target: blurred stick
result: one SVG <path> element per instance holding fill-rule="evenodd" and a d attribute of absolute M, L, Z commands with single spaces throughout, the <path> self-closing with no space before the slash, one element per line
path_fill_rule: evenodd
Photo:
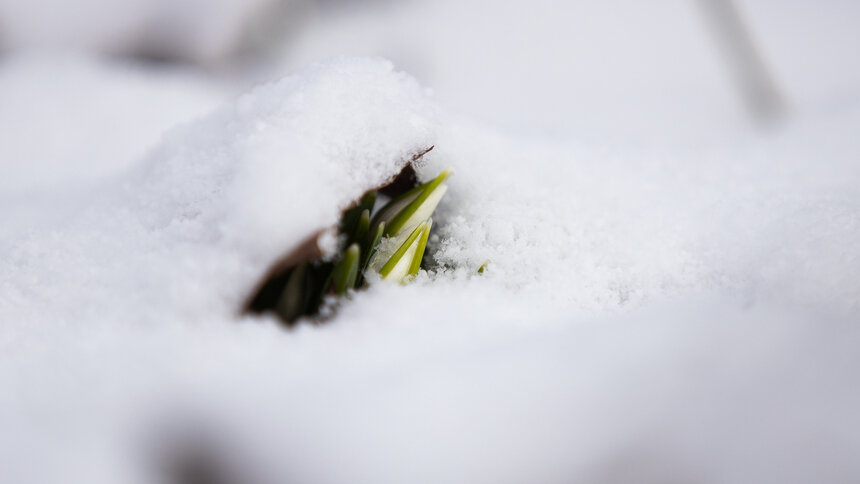
<path fill-rule="evenodd" d="M 699 0 L 706 19 L 711 26 L 718 43 L 731 70 L 746 105 L 753 116 L 760 121 L 770 122 L 782 117 L 786 110 L 786 103 L 753 41 L 738 9 L 733 0 Z"/>

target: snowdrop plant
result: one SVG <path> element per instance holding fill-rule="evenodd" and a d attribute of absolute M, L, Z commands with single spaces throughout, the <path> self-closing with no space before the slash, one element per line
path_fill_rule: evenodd
<path fill-rule="evenodd" d="M 445 183 L 451 172 L 446 170 L 430 181 L 417 186 L 393 198 L 380 209 L 374 210 L 378 196 L 375 190 L 368 192 L 352 207 L 344 212 L 338 228 L 342 249 L 331 263 L 323 261 L 316 252 L 313 258 L 302 254 L 302 246 L 286 257 L 278 276 L 271 277 L 249 302 L 248 311 L 257 312 L 272 309 L 286 324 L 291 325 L 301 316 L 318 314 L 332 305 L 325 302 L 332 302 L 375 279 L 402 284 L 407 282 L 420 271 L 433 222 L 431 216 L 447 190 Z M 315 238 L 311 237 L 310 247 L 315 248 Z"/>
<path fill-rule="evenodd" d="M 451 171 L 446 170 L 431 181 L 415 188 L 392 200 L 378 212 L 374 219 L 372 226 L 383 238 L 373 250 L 369 263 L 370 269 L 379 274 L 383 280 L 389 280 L 403 283 L 407 277 L 418 274 L 432 225 L 431 216 L 448 188 L 444 183 Z"/>

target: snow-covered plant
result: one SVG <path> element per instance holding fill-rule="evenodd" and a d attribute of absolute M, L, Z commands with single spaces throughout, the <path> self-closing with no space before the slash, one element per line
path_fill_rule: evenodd
<path fill-rule="evenodd" d="M 343 297 L 353 290 L 363 287 L 373 278 L 403 284 L 419 273 L 432 226 L 431 216 L 447 190 L 445 182 L 451 171 L 445 170 L 435 178 L 394 197 L 380 209 L 374 210 L 378 196 L 377 190 L 369 191 L 352 207 L 344 212 L 338 228 L 342 249 L 331 262 L 323 261 L 316 252 L 316 235 L 279 262 L 280 267 L 257 292 L 248 305 L 248 311 L 257 312 L 272 309 L 286 324 L 293 324 L 300 316 L 317 314 L 331 297 Z"/>
<path fill-rule="evenodd" d="M 332 271 L 332 282 L 336 295 L 342 295 L 349 289 L 361 287 L 367 279 L 363 276 L 369 271 L 378 274 L 384 280 L 402 283 L 410 276 L 416 275 L 420 269 L 432 225 L 431 216 L 447 189 L 443 183 L 451 173 L 447 169 L 432 180 L 392 199 L 370 219 L 377 196 L 375 190 L 366 194 L 357 205 L 345 213 L 341 227 L 342 234 L 347 237 L 347 247 Z"/>
<path fill-rule="evenodd" d="M 382 279 L 403 282 L 407 277 L 418 273 L 432 225 L 431 216 L 448 188 L 443 183 L 451 173 L 446 169 L 434 179 L 407 192 L 393 199 L 376 214 L 372 226 L 375 238 L 381 235 L 381 240 L 372 249 L 369 268 L 380 275 Z"/>

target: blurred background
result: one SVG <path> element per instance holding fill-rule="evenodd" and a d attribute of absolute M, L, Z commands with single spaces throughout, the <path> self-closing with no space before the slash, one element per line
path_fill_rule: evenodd
<path fill-rule="evenodd" d="M 748 0 L 570 1 L 400 0 L 1 0 L 0 13 L 0 196 L 8 197 L 101 179 L 139 159 L 167 128 L 200 115 L 254 85 L 279 78 L 311 62 L 344 55 L 384 56 L 428 86 L 447 109 L 508 136 L 531 138 L 564 138 L 591 145 L 662 151 L 699 150 L 734 142 L 751 131 L 779 129 L 780 124 L 856 103 L 860 74 L 860 28 L 860 3 L 848 0 L 808 1 Z"/>

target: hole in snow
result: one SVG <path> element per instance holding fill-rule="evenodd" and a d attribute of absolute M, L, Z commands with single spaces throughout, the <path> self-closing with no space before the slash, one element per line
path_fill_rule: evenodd
<path fill-rule="evenodd" d="M 343 296 L 349 291 L 366 287 L 365 272 L 378 272 L 382 278 L 401 280 L 422 267 L 424 250 L 431 227 L 428 210 L 432 212 L 445 190 L 442 184 L 448 172 L 420 186 L 412 163 L 434 148 L 431 146 L 412 157 L 400 173 L 385 185 L 369 190 L 357 201 L 342 212 L 340 223 L 335 227 L 318 230 L 275 262 L 265 274 L 244 304 L 242 314 L 275 314 L 286 327 L 292 327 L 303 317 L 312 317 L 314 322 L 322 322 L 332 315 L 336 296 Z M 324 257 L 323 242 L 335 231 L 337 235 L 338 251 L 333 257 Z M 379 247 L 401 246 L 386 256 L 386 260 L 376 257 Z M 414 220 L 425 218 L 416 224 Z M 386 221 L 390 222 L 386 231 Z"/>

